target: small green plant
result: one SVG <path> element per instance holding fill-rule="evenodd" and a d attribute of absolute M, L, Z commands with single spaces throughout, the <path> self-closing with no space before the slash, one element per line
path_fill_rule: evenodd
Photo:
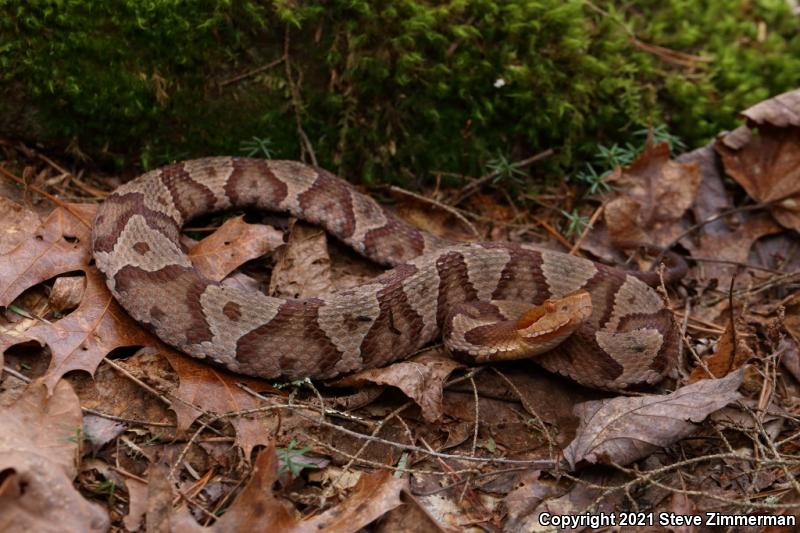
<path fill-rule="evenodd" d="M 296 448 L 297 444 L 294 438 L 286 448 L 277 448 L 276 452 L 279 462 L 279 472 L 282 474 L 286 472 L 290 473 L 292 477 L 297 477 L 305 469 L 315 469 L 319 467 L 313 463 L 303 462 L 304 456 L 311 448 L 310 446 L 301 448 Z"/>
<path fill-rule="evenodd" d="M 272 159 L 272 143 L 271 139 L 254 136 L 250 139 L 240 143 L 239 151 L 248 157 L 254 157 L 259 156 L 268 159 Z"/>
<path fill-rule="evenodd" d="M 624 166 L 628 165 L 634 161 L 642 147 L 636 147 L 629 143 L 622 145 L 615 143 L 609 146 L 598 145 L 594 159 L 596 164 L 602 168 L 608 168 L 612 169 L 618 166 Z"/>
<path fill-rule="evenodd" d="M 652 136 L 653 142 L 657 144 L 664 142 L 668 143 L 670 151 L 673 155 L 682 152 L 686 150 L 686 145 L 678 136 L 671 133 L 666 124 L 660 124 L 660 125 L 650 128 L 641 129 L 634 132 L 634 135 L 646 141 L 648 136 Z"/>
<path fill-rule="evenodd" d="M 89 437 L 83 433 L 82 427 L 76 427 L 71 434 L 66 435 L 65 439 L 70 442 L 75 443 L 80 443 L 84 441 L 88 441 Z"/>
<path fill-rule="evenodd" d="M 507 157 L 502 154 L 498 154 L 496 157 L 488 161 L 487 167 L 495 176 L 492 181 L 493 185 L 503 181 L 519 181 L 520 178 L 525 176 L 526 172 L 522 170 L 514 163 L 509 161 Z"/>
<path fill-rule="evenodd" d="M 566 225 L 564 229 L 564 234 L 568 237 L 576 237 L 582 234 L 589 222 L 589 217 L 580 214 L 577 209 L 573 209 L 571 212 L 561 211 L 566 219 Z"/>
<path fill-rule="evenodd" d="M 573 174 L 570 179 L 586 186 L 588 194 L 592 195 L 597 193 L 611 190 L 611 186 L 605 179 L 608 173 L 606 172 L 599 174 L 593 165 L 587 163 L 585 166 L 585 170 Z"/>
<path fill-rule="evenodd" d="M 585 186 L 589 195 L 600 193 L 610 190 L 612 186 L 605 180 L 616 167 L 623 167 L 631 164 L 643 150 L 648 138 L 652 138 L 652 142 L 656 144 L 667 142 L 673 154 L 685 150 L 686 146 L 680 138 L 669 131 L 666 125 L 662 124 L 655 127 L 637 130 L 632 135 L 639 141 L 635 144 L 628 142 L 622 145 L 615 143 L 607 146 L 600 144 L 596 146 L 592 164 L 586 162 L 585 169 L 572 174 L 569 179 Z"/>
<path fill-rule="evenodd" d="M 111 479 L 105 479 L 96 486 L 93 491 L 95 495 L 101 496 L 105 496 L 109 504 L 109 505 L 113 505 L 115 501 L 116 485 L 115 481 Z"/>

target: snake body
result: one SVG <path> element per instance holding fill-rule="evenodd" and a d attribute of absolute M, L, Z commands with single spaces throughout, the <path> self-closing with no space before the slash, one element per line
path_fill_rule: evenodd
<path fill-rule="evenodd" d="M 577 294 L 585 315 L 567 338 L 558 340 L 556 348 L 535 358 L 539 365 L 586 385 L 604 389 L 622 389 L 658 382 L 677 360 L 678 334 L 672 315 L 656 292 L 635 275 L 578 257 L 507 242 L 452 243 L 425 232 L 401 220 L 339 178 L 322 169 L 297 162 L 224 157 L 186 161 L 151 171 L 118 188 L 102 204 L 95 220 L 92 245 L 95 261 L 115 298 L 134 319 L 150 328 L 161 340 L 196 358 L 205 359 L 238 373 L 265 378 L 329 378 L 359 370 L 383 366 L 410 355 L 443 333 L 458 340 L 453 344 L 483 360 L 492 360 L 492 344 L 503 340 L 502 329 L 484 318 L 496 314 L 502 322 L 502 301 L 551 308 L 551 302 Z M 287 299 L 231 288 L 201 276 L 194 268 L 178 242 L 182 225 L 195 216 L 238 206 L 286 212 L 320 226 L 365 257 L 392 268 L 366 284 L 318 298 Z M 453 312 L 466 306 L 479 310 L 475 314 Z M 518 327 L 525 328 L 534 321 L 520 318 Z"/>

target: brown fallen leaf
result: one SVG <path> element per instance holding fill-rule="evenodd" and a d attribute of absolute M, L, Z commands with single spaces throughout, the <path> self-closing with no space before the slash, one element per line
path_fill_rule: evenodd
<path fill-rule="evenodd" d="M 479 236 L 474 226 L 456 210 L 449 209 L 443 204 L 439 204 L 415 193 L 394 186 L 390 188 L 391 195 L 395 199 L 394 210 L 399 217 L 415 226 L 435 235 L 449 240 L 462 241 L 476 240 Z"/>
<path fill-rule="evenodd" d="M 783 365 L 798 382 L 800 382 L 800 352 L 796 343 L 793 339 L 788 338 L 780 340 L 779 349 L 783 350 L 781 361 Z"/>
<path fill-rule="evenodd" d="M 21 205 L 0 195 L 0 255 L 4 255 L 9 253 L 21 243 L 30 238 L 39 226 L 41 222 L 37 214 L 25 208 Z"/>
<path fill-rule="evenodd" d="M 693 256 L 702 259 L 722 260 L 740 263 L 747 263 L 753 244 L 762 237 L 781 231 L 781 227 L 768 215 L 764 213 L 743 215 L 740 219 L 740 223 L 736 225 L 726 225 L 703 231 L 697 244 L 693 243 L 687 246 L 691 249 Z M 713 262 L 701 262 L 702 276 L 708 278 L 727 279 L 737 267 Z"/>
<path fill-rule="evenodd" d="M 755 105 L 742 112 L 742 115 L 751 121 L 757 124 L 770 124 L 779 127 L 786 127 L 791 126 L 800 127 L 800 89 L 796 89 L 766 100 Z"/>
<path fill-rule="evenodd" d="M 97 205 L 91 204 L 67 204 L 66 208 L 56 208 L 42 223 L 32 238 L 22 241 L 12 250 L 6 254 L 0 268 L 0 307 L 6 307 L 24 291 L 34 285 L 60 274 L 84 269 L 90 262 L 89 243 L 91 225 Z"/>
<path fill-rule="evenodd" d="M 283 245 L 283 232 L 269 226 L 261 224 L 250 224 L 244 221 L 243 215 L 227 220 L 213 233 L 203 239 L 189 251 L 189 256 L 194 266 L 205 276 L 216 281 L 220 281 L 242 264 L 274 250 L 279 246 Z"/>
<path fill-rule="evenodd" d="M 51 391 L 65 373 L 75 370 L 81 370 L 93 374 L 99 364 L 109 352 L 119 347 L 138 346 L 162 346 L 158 340 L 134 321 L 129 316 L 115 301 L 106 287 L 101 274 L 93 267 L 86 267 L 86 289 L 83 300 L 75 311 L 64 318 L 50 323 L 41 323 L 24 332 L 26 336 L 46 344 L 50 347 L 52 354 L 50 365 L 44 377 L 46 385 Z"/>
<path fill-rule="evenodd" d="M 224 515 L 211 528 L 198 525 L 186 509 L 182 508 L 171 516 L 170 524 L 175 531 L 193 532 L 261 531 L 268 526 L 269 530 L 291 533 L 306 533 L 322 531 L 333 533 L 356 532 L 401 504 L 400 493 L 406 486 L 406 480 L 392 476 L 390 472 L 384 471 L 362 475 L 353 492 L 344 502 L 311 518 L 301 519 L 273 494 L 272 487 L 277 479 L 278 469 L 278 459 L 273 447 L 261 451 L 255 461 L 253 476 Z"/>
<path fill-rule="evenodd" d="M 725 330 L 719 340 L 715 350 L 712 354 L 704 358 L 704 363 L 708 371 L 699 365 L 694 368 L 688 378 L 688 383 L 694 383 L 701 380 L 707 379 L 720 378 L 741 367 L 753 354 L 752 349 L 748 346 L 744 337 L 736 334 L 733 324 L 729 321 Z M 734 347 L 734 338 L 736 338 L 735 348 Z"/>
<path fill-rule="evenodd" d="M 148 484 L 135 478 L 126 477 L 124 481 L 128 494 L 129 503 L 128 508 L 128 514 L 124 517 L 123 522 L 126 529 L 130 531 L 137 531 L 143 518 L 145 517 L 148 506 Z M 167 498 L 168 503 L 170 501 L 171 493 Z"/>
<path fill-rule="evenodd" d="M 176 413 L 178 429 L 185 432 L 202 412 L 190 406 L 194 405 L 211 413 L 218 414 L 247 410 L 260 407 L 260 401 L 236 385 L 242 383 L 259 392 L 281 393 L 265 382 L 228 373 L 195 360 L 168 348 L 163 348 L 159 351 L 168 361 L 178 376 L 180 381 L 178 390 L 173 394 L 182 401 L 172 402 L 171 409 Z M 236 433 L 236 444 L 242 448 L 245 457 L 249 458 L 253 447 L 260 445 L 268 445 L 272 443 L 274 429 L 266 417 L 234 416 L 229 419 Z"/>
<path fill-rule="evenodd" d="M 385 514 L 375 528 L 375 533 L 393 533 L 397 532 L 408 533 L 443 533 L 453 531 L 438 523 L 434 517 L 429 513 L 417 498 L 405 490 L 402 496 L 404 505 L 396 507 Z"/>
<path fill-rule="evenodd" d="M 750 197 L 760 203 L 777 202 L 769 207 L 770 212 L 781 225 L 790 229 L 800 229 L 800 125 L 796 124 L 800 111 L 800 89 L 762 102 L 742 113 L 748 120 L 748 124 L 720 137 L 716 145 L 716 150 L 720 154 L 727 174 L 734 178 L 745 190 Z"/>
<path fill-rule="evenodd" d="M 362 371 L 343 378 L 334 382 L 334 386 L 349 387 L 369 383 L 394 386 L 401 390 L 420 407 L 422 415 L 426 422 L 432 423 L 440 421 L 443 413 L 442 406 L 443 389 L 446 378 L 456 369 L 463 368 L 463 365 L 452 359 L 436 352 L 427 352 L 411 359 L 395 363 L 387 367 Z"/>
<path fill-rule="evenodd" d="M 544 483 L 540 481 L 541 470 L 532 470 L 521 473 L 517 478 L 517 483 L 515 488 L 507 493 L 503 500 L 504 505 L 508 513 L 508 520 L 505 527 L 505 531 L 523 531 L 530 530 L 535 518 L 530 515 L 544 499 L 559 497 L 563 494 L 564 489 L 556 484 Z"/>
<path fill-rule="evenodd" d="M 109 526 L 108 514 L 100 505 L 86 500 L 73 486 L 72 481 L 77 473 L 75 461 L 81 436 L 81 408 L 77 397 L 68 383 L 60 381 L 50 398 L 41 382 L 34 382 L 28 386 L 23 396 L 12 406 L 0 411 L 0 470 L 3 474 L 0 484 L 0 531 L 105 531 Z"/>
<path fill-rule="evenodd" d="M 624 501 L 624 495 L 622 491 L 606 491 L 601 487 L 608 486 L 617 486 L 623 484 L 626 480 L 625 475 L 620 472 L 587 471 L 581 473 L 578 481 L 565 493 L 557 497 L 544 500 L 526 517 L 521 530 L 535 532 L 553 531 L 553 527 L 544 522 L 541 515 L 546 512 L 551 516 L 558 515 L 574 516 L 588 513 L 595 516 L 602 514 L 609 514 L 620 509 Z M 557 529 L 571 532 L 592 531 L 598 528 L 591 528 L 587 525 L 579 525 L 575 528 L 569 528 Z"/>
<path fill-rule="evenodd" d="M 278 297 L 292 297 L 299 298 L 315 296 L 332 292 L 333 286 L 331 279 L 331 261 L 327 247 L 327 236 L 322 229 L 302 223 L 293 223 L 291 227 L 288 242 L 285 248 L 279 250 L 277 261 L 273 269 L 270 281 L 269 294 Z"/>
<path fill-rule="evenodd" d="M 55 281 L 50 293 L 48 302 L 51 309 L 59 313 L 63 313 L 68 310 L 76 308 L 80 303 L 83 297 L 85 288 L 85 282 L 83 276 L 60 276 Z"/>
<path fill-rule="evenodd" d="M 667 446 L 693 433 L 706 416 L 741 397 L 737 390 L 743 380 L 743 370 L 738 370 L 721 379 L 700 381 L 683 387 L 667 395 L 650 395 L 635 397 L 621 397 L 605 400 L 585 402 L 576 406 L 576 413 L 581 419 L 576 438 L 563 450 L 564 456 L 573 469 L 580 462 L 626 465 L 648 455 L 659 448 Z"/>
<path fill-rule="evenodd" d="M 624 169 L 618 169 L 611 179 L 616 182 L 622 194 L 608 203 L 604 211 L 604 219 L 613 242 L 641 242 L 663 246 L 673 241 L 682 230 L 677 222 L 692 204 L 696 196 L 701 178 L 698 166 L 694 162 L 682 163 L 670 160 L 669 146 L 666 142 L 654 145 L 649 139 L 644 149 L 632 164 Z"/>

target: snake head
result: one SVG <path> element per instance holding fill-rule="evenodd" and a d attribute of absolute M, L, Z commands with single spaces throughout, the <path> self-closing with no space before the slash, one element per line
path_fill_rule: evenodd
<path fill-rule="evenodd" d="M 589 293 L 583 289 L 568 294 L 562 297 L 549 299 L 542 304 L 532 307 L 517 320 L 516 326 L 517 332 L 529 356 L 537 355 L 555 348 L 575 332 L 592 313 L 592 302 Z"/>

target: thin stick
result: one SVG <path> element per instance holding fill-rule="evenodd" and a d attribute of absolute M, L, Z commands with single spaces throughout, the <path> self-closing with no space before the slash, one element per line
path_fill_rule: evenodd
<path fill-rule="evenodd" d="M 237 82 L 253 76 L 270 69 L 280 64 L 285 60 L 285 56 L 283 56 L 267 64 L 231 78 L 220 83 L 220 87 L 224 87 Z"/>
<path fill-rule="evenodd" d="M 460 194 L 452 204 L 457 205 L 473 194 L 486 183 L 500 175 L 501 171 L 497 170 L 480 177 L 463 188 Z M 526 166 L 550 156 L 554 153 L 554 149 L 550 148 L 533 156 L 511 164 L 512 167 L 517 168 Z"/>

